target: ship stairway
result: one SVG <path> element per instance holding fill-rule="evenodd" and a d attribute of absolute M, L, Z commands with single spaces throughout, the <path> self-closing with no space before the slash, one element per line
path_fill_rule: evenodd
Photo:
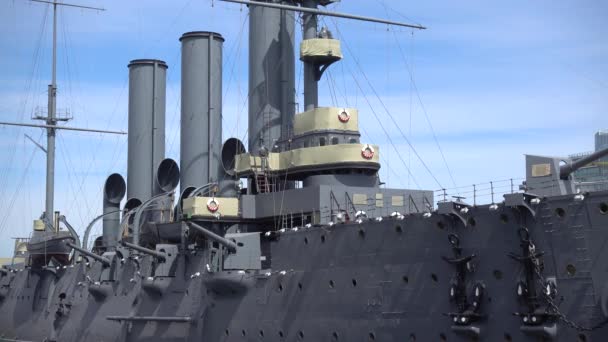
<path fill-rule="evenodd" d="M 258 193 L 268 193 L 274 191 L 274 183 L 273 178 L 269 175 L 268 166 L 268 161 L 266 157 L 261 157 L 261 170 L 254 173 L 254 178 L 256 186 Z"/>
<path fill-rule="evenodd" d="M 256 187 L 258 191 L 258 193 L 267 193 L 272 192 L 274 187 L 274 183 L 270 177 L 267 174 L 263 173 L 256 173 L 255 176 Z"/>

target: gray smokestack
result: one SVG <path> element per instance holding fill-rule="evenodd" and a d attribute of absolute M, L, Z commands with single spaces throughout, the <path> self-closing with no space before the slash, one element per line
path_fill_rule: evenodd
<path fill-rule="evenodd" d="M 119 238 L 120 214 L 120 203 L 124 196 L 125 196 L 126 186 L 124 179 L 120 174 L 114 173 L 107 178 L 104 185 L 103 200 L 103 214 L 106 214 L 103 218 L 103 245 L 107 248 L 113 248 L 116 244 Z"/>
<path fill-rule="evenodd" d="M 129 104 L 128 149 L 127 198 L 145 201 L 161 191 L 155 178 L 157 169 L 164 157 L 165 149 L 165 109 L 166 87 L 166 71 L 168 67 L 164 61 L 149 59 L 132 60 L 129 65 Z"/>
<path fill-rule="evenodd" d="M 248 149 L 250 153 L 257 154 L 261 146 L 265 146 L 268 150 L 272 150 L 276 140 L 290 136 L 293 118 L 295 111 L 294 103 L 295 93 L 295 67 L 294 44 L 295 16 L 293 12 L 256 6 L 250 6 L 249 33 L 249 136 Z M 284 2 L 288 4 L 293 4 L 292 0 Z"/>
<path fill-rule="evenodd" d="M 220 34 L 211 32 L 189 32 L 182 35 L 180 39 L 182 46 L 181 95 L 181 125 L 180 182 L 182 191 L 189 187 L 199 187 L 209 183 L 221 181 L 224 175 L 221 163 L 222 131 L 222 50 L 224 39 Z"/>

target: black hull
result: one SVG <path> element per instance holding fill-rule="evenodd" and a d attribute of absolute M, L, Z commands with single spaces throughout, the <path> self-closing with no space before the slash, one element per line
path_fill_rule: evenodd
<path fill-rule="evenodd" d="M 516 313 L 528 313 L 528 303 L 516 295 L 518 283 L 525 279 L 526 267 L 508 255 L 522 253 L 519 231 L 522 226 L 527 227 L 538 252 L 542 251 L 542 275 L 556 281 L 558 310 L 573 321 L 588 327 L 607 319 L 601 307 L 607 303 L 608 266 L 608 216 L 597 209 L 608 201 L 608 192 L 590 194 L 583 202 L 574 202 L 571 195 L 543 200 L 534 218 L 525 208 L 499 206 L 495 211 L 483 205 L 469 210 L 467 227 L 452 215 L 410 215 L 401 220 L 393 218 L 284 232 L 269 242 L 271 269 L 259 271 L 228 271 L 205 274 L 202 255 L 187 254 L 179 256 L 174 277 L 153 280 L 155 287 L 134 276 L 137 266 L 130 260 L 115 267 L 115 281 L 96 284 L 101 268 L 98 262 L 89 267 L 80 264 L 53 272 L 26 270 L 1 276 L 0 336 L 26 340 L 89 341 L 409 341 L 541 341 L 606 341 L 608 326 L 592 331 L 577 331 L 559 319 L 549 318 L 541 325 L 526 325 Z M 473 266 L 464 276 L 469 303 L 475 284 L 483 284 L 485 291 L 476 323 L 456 325 L 448 314 L 460 312 L 458 305 L 450 299 L 449 291 L 457 268 L 444 260 L 454 255 L 447 236 L 452 233 L 458 235 L 463 256 L 474 254 Z M 144 276 L 150 272 L 150 257 L 145 257 L 140 270 Z"/>

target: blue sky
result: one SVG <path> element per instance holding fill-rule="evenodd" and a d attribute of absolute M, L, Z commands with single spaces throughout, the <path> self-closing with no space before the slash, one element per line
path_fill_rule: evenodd
<path fill-rule="evenodd" d="M 323 22 L 343 41 L 344 61 L 332 66 L 320 84 L 321 105 L 355 106 L 359 109 L 364 141 L 381 145 L 381 177 L 389 186 L 433 189 L 523 177 L 523 153 L 561 155 L 593 149 L 593 132 L 608 127 L 608 4 L 604 1 L 474 1 L 456 2 L 436 1 L 344 0 L 330 9 L 349 13 L 421 23 L 430 29 L 423 32 L 355 21 L 325 18 Z M 219 32 L 225 37 L 223 138 L 244 136 L 246 127 L 247 59 L 247 10 L 243 6 L 207 0 L 173 1 L 82 1 L 78 3 L 106 8 L 105 13 L 68 8 L 59 10 L 58 108 L 68 108 L 74 116 L 71 126 L 127 131 L 127 62 L 137 58 L 158 58 L 168 62 L 166 156 L 179 159 L 180 34 L 187 31 L 206 30 Z M 50 81 L 51 13 L 47 5 L 20 0 L 0 1 L 0 121 L 27 122 L 37 106 L 46 107 L 46 86 Z M 115 171 L 126 176 L 126 137 L 60 131 L 57 150 L 56 205 L 80 231 L 101 211 L 101 189 L 106 176 Z M 8 237 L 30 235 L 32 219 L 40 215 L 44 204 L 44 154 L 23 136 L 27 134 L 45 144 L 41 129 L 0 126 L 0 213 L 0 255 L 9 255 L 13 249 Z M 409 148 L 403 136 L 408 138 L 431 172 L 432 176 Z M 433 131 L 451 171 L 451 178 L 434 138 Z M 372 107 L 390 137 L 390 141 L 373 114 Z M 296 102 L 303 103 L 301 84 Z M 410 69 L 416 86 L 412 87 Z M 393 125 L 387 110 L 397 123 Z M 296 79 L 301 80 L 299 67 Z"/>

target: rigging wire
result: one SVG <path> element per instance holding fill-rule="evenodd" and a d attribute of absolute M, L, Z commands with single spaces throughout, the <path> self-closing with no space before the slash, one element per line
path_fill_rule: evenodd
<path fill-rule="evenodd" d="M 450 178 L 454 187 L 456 187 L 456 183 L 454 179 L 453 174 L 446 159 L 442 149 L 427 111 L 422 100 L 413 75 L 413 70 L 412 66 L 408 62 L 406 58 L 400 43 L 397 37 L 395 32 L 393 30 L 393 35 L 397 44 L 401 57 L 403 58 L 407 68 L 410 78 L 410 84 L 416 95 L 421 108 L 424 114 L 426 121 L 429 126 L 431 132 L 436 145 L 439 151 Z M 411 117 L 410 119 L 410 126 L 411 124 Z M 413 30 L 412 35 L 413 37 Z"/>
<path fill-rule="evenodd" d="M 88 212 L 90 209 L 88 202 L 85 195 L 81 188 L 77 191 L 74 185 L 75 180 L 73 179 L 78 177 L 72 174 L 75 169 L 63 145 L 63 140 L 59 139 L 60 135 L 57 135 L 56 137 L 58 148 L 61 154 L 62 160 L 64 164 L 66 171 L 68 182 L 71 188 L 74 202 L 78 201 L 78 193 L 82 194 L 83 201 Z M 82 223 L 86 222 L 85 221 L 81 213 L 80 207 L 77 207 L 76 211 Z"/>
<path fill-rule="evenodd" d="M 358 68 L 360 73 L 364 78 L 372 91 L 380 103 L 384 110 L 391 120 L 394 125 L 400 133 L 402 137 L 410 147 L 420 162 L 429 174 L 442 189 L 443 187 L 439 181 L 415 149 L 410 141 L 405 135 L 396 121 L 384 103 L 376 90 L 364 71 L 355 55 L 351 50 L 349 46 L 344 39 L 339 27 L 332 17 L 332 20 L 339 36 L 342 38 L 341 40 L 344 44 L 350 54 L 353 58 L 353 60 Z M 367 101 L 371 108 L 373 108 L 367 99 L 368 98 L 364 95 Z M 351 71 L 356 82 L 358 86 L 359 86 L 355 76 Z M 390 140 L 390 137 L 385 130 L 385 133 Z M 377 116 L 377 121 L 381 124 L 380 120 Z M 375 111 L 372 111 L 376 116 Z M 400 154 L 397 152 L 400 157 L 401 158 Z M 393 144 L 391 139 L 391 144 Z M 364 91 L 360 89 L 362 92 Z M 408 170 L 409 173 L 409 167 Z"/>
<path fill-rule="evenodd" d="M 355 75 L 350 68 L 349 70 L 354 81 L 357 87 L 361 92 L 366 102 L 370 108 L 370 110 L 376 119 L 384 133 L 386 137 L 396 153 L 399 158 L 410 175 L 414 183 L 418 189 L 421 189 L 420 185 L 418 184 L 409 167 L 405 162 L 402 157 L 388 132 L 382 123 L 382 122 L 368 98 L 365 94 Z"/>
<path fill-rule="evenodd" d="M 170 72 L 167 68 L 167 80 L 166 84 L 170 84 L 169 89 L 172 90 L 171 93 L 174 97 L 175 106 L 169 127 L 176 127 L 176 121 L 179 124 L 176 129 L 172 131 L 172 135 L 169 139 L 169 145 L 167 151 L 167 155 L 171 155 L 174 150 L 173 148 L 177 137 L 179 135 L 181 123 L 181 111 L 180 113 L 181 98 L 179 90 L 175 91 L 173 84 L 171 81 L 172 75 L 173 77 L 173 72 Z M 181 49 L 178 49 L 175 54 L 171 62 L 176 61 L 181 54 Z"/>
<path fill-rule="evenodd" d="M 28 173 L 30 167 L 38 147 L 32 147 L 32 152 L 30 156 L 25 169 L 21 176 L 21 179 L 16 183 L 17 185 L 10 200 L 5 212 L 7 213 L 11 213 L 21 189 L 24 182 L 27 177 Z M 4 214 L 0 220 L 0 234 L 3 234 L 7 226 L 6 225 L 9 219 L 10 215 Z M 38 139 L 38 144 L 41 141 L 44 131 L 42 131 Z"/>
<path fill-rule="evenodd" d="M 242 51 L 242 42 L 244 34 L 244 29 L 249 18 L 249 14 L 246 14 L 245 18 L 242 19 L 242 23 L 240 29 L 238 33 L 238 37 L 235 41 L 232 51 L 236 50 L 236 53 L 229 53 L 228 56 L 234 55 L 233 63 L 230 69 L 230 73 L 228 79 L 227 86 L 223 93 L 222 100 L 222 109 L 230 91 L 233 79 L 235 75 L 235 71 L 240 63 L 239 63 Z M 230 131 L 229 136 L 234 136 L 235 129 L 238 135 L 239 116 L 237 113 L 237 119 L 236 124 L 232 126 Z M 240 82 L 236 80 L 237 86 L 237 91 L 240 95 Z M 226 116 L 222 115 L 222 122 L 225 122 L 225 117 Z M 238 114 L 238 107 L 237 112 Z"/>
<path fill-rule="evenodd" d="M 40 26 L 38 38 L 32 58 L 32 66 L 30 75 L 25 85 L 24 89 L 25 97 L 22 101 L 20 112 L 20 117 L 19 121 L 23 122 L 24 117 L 29 97 L 31 94 L 33 104 L 34 100 L 33 88 L 34 89 L 38 88 L 33 85 L 35 76 L 38 74 L 41 62 L 39 62 L 41 54 L 42 39 L 46 30 L 47 22 L 49 11 L 49 6 L 46 5 L 43 19 Z M 8 190 L 8 186 L 11 177 L 9 177 L 10 169 L 10 165 L 12 165 L 16 154 L 16 148 L 11 148 L 9 154 L 8 162 L 0 175 L 0 198 L 3 198 L 7 194 L 4 190 Z M 21 133 L 23 128 L 17 128 L 16 139 Z M 0 207 L 1 209 L 4 203 L 0 203 Z M 1 212 L 10 212 L 5 209 Z"/>

